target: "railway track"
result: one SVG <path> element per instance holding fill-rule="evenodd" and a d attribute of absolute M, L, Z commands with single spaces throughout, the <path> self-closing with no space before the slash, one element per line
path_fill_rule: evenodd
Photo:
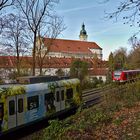
<path fill-rule="evenodd" d="M 105 94 L 105 93 L 109 94 L 109 93 L 113 94 L 111 93 L 117 94 L 121 94 L 127 92 L 129 85 L 133 84 L 137 81 L 133 82 L 130 82 L 126 84 L 117 85 L 113 85 L 107 86 L 101 88 L 91 89 L 82 91 L 82 97 L 83 103 L 83 107 L 86 108 L 93 105 L 100 103 L 102 100 L 103 102 L 103 98 L 102 98 Z"/>
<path fill-rule="evenodd" d="M 96 104 L 100 103 L 102 100 L 103 102 L 103 100 L 102 96 L 103 97 L 105 93 L 113 93 L 117 94 L 118 93 L 125 92 L 126 90 L 126 86 L 124 85 L 117 85 L 113 86 L 108 86 L 100 88 L 86 90 L 85 89 L 82 93 L 83 106 L 84 108 L 89 107 Z"/>
<path fill-rule="evenodd" d="M 108 90 L 108 88 L 106 87 L 102 88 L 99 88 L 87 90 L 84 90 L 82 93 L 83 107 L 83 108 L 87 108 L 93 105 L 100 103 L 102 100 L 103 94 L 105 90 Z"/>

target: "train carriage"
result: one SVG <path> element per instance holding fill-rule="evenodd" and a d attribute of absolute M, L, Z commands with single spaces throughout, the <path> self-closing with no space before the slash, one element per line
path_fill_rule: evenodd
<path fill-rule="evenodd" d="M 123 70 L 121 71 L 114 71 L 112 75 L 112 80 L 114 81 L 123 82 L 134 81 L 138 79 L 139 77 L 140 79 L 140 70 Z"/>
<path fill-rule="evenodd" d="M 56 116 L 54 115 L 60 114 L 72 108 L 76 108 L 80 103 L 81 102 L 80 83 L 78 79 L 67 79 L 65 80 L 60 80 L 51 82 L 39 83 L 24 85 L 13 85 L 1 86 L 0 89 L 0 134 L 8 131 L 34 122 L 44 118 L 51 118 L 51 116 Z"/>

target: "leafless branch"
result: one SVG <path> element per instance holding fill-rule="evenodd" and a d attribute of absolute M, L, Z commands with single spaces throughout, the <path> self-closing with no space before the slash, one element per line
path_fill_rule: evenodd
<path fill-rule="evenodd" d="M 4 8 L 10 6 L 14 4 L 15 0 L 0 0 L 0 11 Z"/>
<path fill-rule="evenodd" d="M 20 63 L 22 58 L 21 56 L 26 53 L 27 53 L 28 48 L 29 44 L 28 38 L 27 40 L 25 33 L 26 35 L 26 27 L 27 25 L 25 21 L 20 18 L 22 17 L 18 16 L 17 16 L 13 14 L 10 14 L 4 17 L 6 18 L 3 19 L 4 23 L 4 27 L 3 30 L 4 30 L 1 35 L 3 38 L 1 42 L 2 42 L 3 47 L 6 53 L 7 52 L 9 54 L 16 56 L 16 66 L 19 76 L 20 74 L 20 69 L 21 63 Z"/>
<path fill-rule="evenodd" d="M 50 48 L 54 43 L 54 42 L 58 35 L 60 35 L 63 30 L 65 30 L 65 24 L 64 26 L 62 18 L 59 17 L 55 15 L 48 23 L 47 21 L 47 26 L 45 23 L 46 27 L 46 31 L 42 31 L 44 32 L 40 31 L 45 29 L 44 26 L 40 26 L 38 33 L 38 38 L 37 53 L 36 51 L 37 55 L 37 61 L 40 68 L 40 73 L 42 76 L 42 68 L 44 64 L 45 64 L 47 59 L 46 59 L 50 50 Z M 46 37 L 47 41 L 44 45 L 44 37 L 46 36 L 48 37 Z"/>
<path fill-rule="evenodd" d="M 119 17 L 123 16 L 122 17 L 123 21 L 124 19 L 124 24 L 130 24 L 130 26 L 138 25 L 136 26 L 140 27 L 140 1 L 138 0 L 124 0 L 122 3 L 121 1 L 119 6 L 118 6 L 116 11 L 110 13 L 106 12 L 105 15 L 106 13 L 106 18 L 110 19 L 115 18 L 116 20 L 117 21 Z"/>
<path fill-rule="evenodd" d="M 53 14 L 52 15 L 53 11 L 53 6 L 59 2 L 59 0 L 29 0 L 31 1 L 27 0 L 17 0 L 17 7 L 22 11 L 23 15 L 26 19 L 28 24 L 28 26 L 32 32 L 33 34 L 33 54 L 32 52 L 33 56 L 33 75 L 35 75 L 35 70 L 36 48 L 36 44 L 38 31 L 41 26 L 48 21 L 49 21 L 49 19 Z"/>

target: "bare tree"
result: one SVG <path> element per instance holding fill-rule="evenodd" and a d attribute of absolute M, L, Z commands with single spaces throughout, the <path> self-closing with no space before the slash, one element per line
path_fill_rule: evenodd
<path fill-rule="evenodd" d="M 48 54 L 50 50 L 51 45 L 53 45 L 56 38 L 65 28 L 64 24 L 63 23 L 63 19 L 59 17 L 55 16 L 50 20 L 50 21 L 48 26 L 46 28 L 45 25 L 39 28 L 37 42 L 37 47 L 36 52 L 37 62 L 40 69 L 40 75 L 44 74 L 42 72 L 43 65 L 46 63 L 47 59 L 46 59 Z M 43 30 L 46 29 L 46 32 L 40 31 Z M 44 37 L 47 36 L 47 38 Z"/>
<path fill-rule="evenodd" d="M 26 33 L 26 29 L 27 25 L 25 21 L 20 18 L 22 17 L 11 14 L 10 14 L 6 16 L 4 20 L 4 31 L 2 33 L 1 45 L 3 46 L 3 55 L 5 52 L 5 55 L 10 55 L 15 56 L 16 60 L 16 66 L 15 66 L 17 70 L 17 74 L 20 75 L 20 70 L 22 58 L 21 56 L 28 53 L 29 49 L 28 39 Z"/>
<path fill-rule="evenodd" d="M 129 59 L 128 63 L 130 68 L 133 69 L 139 69 L 140 67 L 140 46 L 137 46 L 137 48 L 132 48 L 132 50 L 131 50 L 129 55 L 128 58 Z"/>
<path fill-rule="evenodd" d="M 56 4 L 60 1 L 58 0 L 17 0 L 17 6 L 22 12 L 27 21 L 29 27 L 33 34 L 33 54 L 32 52 L 33 58 L 33 67 L 32 67 L 33 69 L 32 74 L 35 75 L 36 59 L 36 48 L 37 36 L 39 29 L 39 28 L 41 25 L 42 24 L 48 24 L 48 21 L 50 21 L 50 19 L 54 17 L 55 13 L 53 11 L 55 3 Z"/>
<path fill-rule="evenodd" d="M 5 25 L 5 22 L 3 17 L 0 17 L 0 36 L 2 32 Z"/>
<path fill-rule="evenodd" d="M 7 14 L 5 13 L 6 12 L 2 13 L 2 10 L 6 8 L 7 7 L 14 5 L 14 4 L 16 0 L 0 0 L 0 34 L 1 34 L 4 27 L 4 18 L 6 17 L 3 17 L 3 13 L 5 15 Z"/>
<path fill-rule="evenodd" d="M 135 35 L 131 37 L 130 38 L 128 41 L 130 45 L 131 45 L 134 50 L 140 47 L 140 41 Z"/>
<path fill-rule="evenodd" d="M 129 56 L 128 54 L 128 58 L 129 62 L 128 60 L 129 66 L 131 69 L 136 69 L 140 68 L 140 40 L 136 37 L 134 36 L 129 39 L 129 43 L 131 44 L 132 48 L 130 51 Z"/>
<path fill-rule="evenodd" d="M 13 5 L 15 0 L 0 0 L 0 12 L 3 8 Z"/>
<path fill-rule="evenodd" d="M 107 18 L 112 18 L 110 19 L 115 18 L 117 21 L 119 17 L 123 17 L 121 18 L 125 21 L 122 23 L 126 24 L 130 24 L 130 26 L 137 25 L 139 28 L 140 26 L 140 1 L 138 0 L 122 0 L 122 2 L 120 2 L 120 4 L 116 9 L 115 11 L 110 13 L 105 13 L 107 14 Z M 106 0 L 109 1 L 111 0 Z"/>
<path fill-rule="evenodd" d="M 114 55 L 114 66 L 115 70 L 120 69 L 127 69 L 128 65 L 127 67 L 127 49 L 122 47 L 118 49 L 114 52 L 113 57 Z"/>

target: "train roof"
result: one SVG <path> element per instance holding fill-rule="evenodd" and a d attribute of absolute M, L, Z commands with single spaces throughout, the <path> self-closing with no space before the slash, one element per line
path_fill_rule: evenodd
<path fill-rule="evenodd" d="M 3 91 L 5 89 L 10 88 L 15 89 L 19 87 L 23 87 L 27 93 L 28 92 L 40 91 L 47 90 L 53 88 L 55 88 L 61 86 L 66 86 L 64 85 L 68 86 L 72 84 L 74 84 L 79 83 L 79 79 L 75 78 L 73 79 L 61 80 L 49 82 L 38 83 L 32 84 L 14 84 L 0 85 L 0 90 Z"/>
<path fill-rule="evenodd" d="M 125 70 L 122 72 L 140 72 L 140 70 Z"/>
<path fill-rule="evenodd" d="M 140 69 L 136 69 L 138 70 L 118 70 L 114 72 L 140 72 Z"/>
<path fill-rule="evenodd" d="M 57 81 L 65 79 L 70 79 L 70 77 L 68 76 L 55 76 L 46 75 L 42 76 L 31 76 L 17 77 L 17 82 L 21 84 L 28 84 L 26 83 L 31 84 L 39 83 L 48 82 Z"/>

